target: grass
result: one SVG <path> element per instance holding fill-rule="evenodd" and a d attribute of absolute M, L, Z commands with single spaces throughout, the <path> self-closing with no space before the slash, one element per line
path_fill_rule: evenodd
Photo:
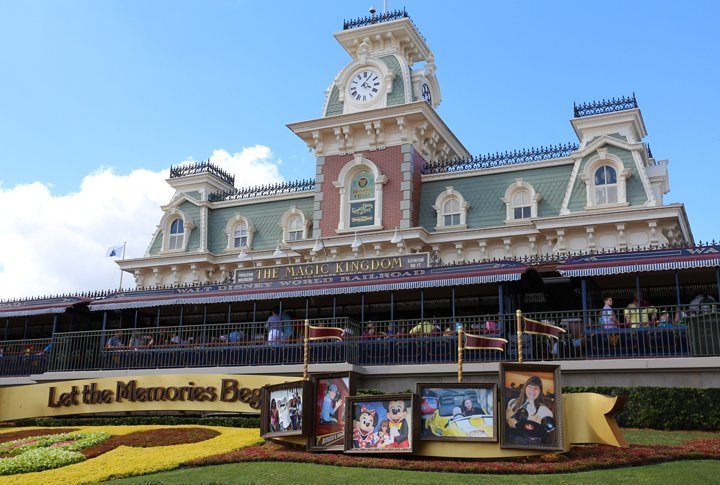
<path fill-rule="evenodd" d="M 292 463 L 240 463 L 179 470 L 114 481 L 113 484 L 167 484 L 171 485 L 190 484 L 276 484 L 300 483 L 304 485 L 334 483 L 419 484 L 435 485 L 441 483 L 483 484 L 488 483 L 499 484 L 536 483 L 540 481 L 544 484 L 562 484 L 631 483 L 635 485 L 680 482 L 685 484 L 700 483 L 713 483 L 720 474 L 720 461 L 678 461 L 658 465 L 589 472 L 538 476 L 534 475 L 479 475 L 352 468 Z"/>
<path fill-rule="evenodd" d="M 716 432 L 686 431 L 668 431 L 641 429 L 623 429 L 624 435 L 626 439 L 630 444 L 637 445 L 680 445 L 687 440 L 699 438 L 720 438 L 720 433 Z"/>

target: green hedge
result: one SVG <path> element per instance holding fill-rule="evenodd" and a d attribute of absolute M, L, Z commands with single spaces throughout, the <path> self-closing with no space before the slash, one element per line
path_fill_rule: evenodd
<path fill-rule="evenodd" d="M 691 430 L 720 431 L 720 388 L 700 389 L 702 388 L 624 387 L 563 387 L 563 393 L 591 392 L 616 396 L 627 396 L 627 401 L 623 410 L 617 417 L 618 423 L 624 427 L 669 430 Z"/>
<path fill-rule="evenodd" d="M 219 426 L 243 428 L 260 428 L 260 417 L 188 417 L 166 416 L 122 416 L 117 417 L 75 418 L 42 418 L 22 419 L 15 422 L 16 426 L 66 427 L 83 426 L 126 425 L 169 425 L 192 424 L 211 426 Z"/>

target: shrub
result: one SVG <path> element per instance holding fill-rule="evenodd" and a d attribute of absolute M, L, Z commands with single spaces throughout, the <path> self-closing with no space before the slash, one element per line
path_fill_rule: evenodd
<path fill-rule="evenodd" d="M 616 396 L 627 396 L 627 401 L 625 407 L 617 416 L 618 424 L 623 427 L 646 428 L 668 430 L 694 430 L 715 431 L 720 430 L 720 407 L 714 406 L 720 399 L 720 389 L 716 388 L 704 389 L 699 388 L 663 387 L 615 387 L 607 386 L 585 387 L 569 387 L 563 387 L 563 393 L 591 392 Z"/>

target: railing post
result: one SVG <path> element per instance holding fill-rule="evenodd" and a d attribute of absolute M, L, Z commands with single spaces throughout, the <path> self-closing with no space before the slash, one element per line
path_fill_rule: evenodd
<path fill-rule="evenodd" d="M 106 335 L 107 323 L 107 311 L 106 309 L 103 313 L 103 319 L 101 331 L 100 346 L 99 351 L 102 352 L 105 346 Z"/>
<path fill-rule="evenodd" d="M 463 352 L 464 348 L 463 343 L 463 327 L 461 324 L 457 329 L 458 347 L 457 345 L 458 355 L 458 383 L 462 383 L 463 365 Z"/>
<path fill-rule="evenodd" d="M 303 369 L 303 380 L 309 380 L 309 348 L 309 328 L 310 324 L 309 319 L 305 319 L 304 330 L 304 339 L 303 360 L 304 364 Z"/>
<path fill-rule="evenodd" d="M 516 310 L 517 330 L 517 343 L 518 363 L 523 363 L 523 358 L 522 347 L 523 349 L 522 340 L 523 333 L 522 330 L 522 313 L 520 309 Z"/>

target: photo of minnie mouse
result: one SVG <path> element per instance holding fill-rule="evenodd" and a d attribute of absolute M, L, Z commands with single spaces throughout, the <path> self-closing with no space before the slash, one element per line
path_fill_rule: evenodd
<path fill-rule="evenodd" d="M 412 453 L 414 449 L 416 421 L 416 400 L 414 394 L 397 394 L 393 395 L 367 396 L 355 396 L 347 398 L 346 413 L 345 451 L 352 453 L 394 453 L 403 452 Z"/>

